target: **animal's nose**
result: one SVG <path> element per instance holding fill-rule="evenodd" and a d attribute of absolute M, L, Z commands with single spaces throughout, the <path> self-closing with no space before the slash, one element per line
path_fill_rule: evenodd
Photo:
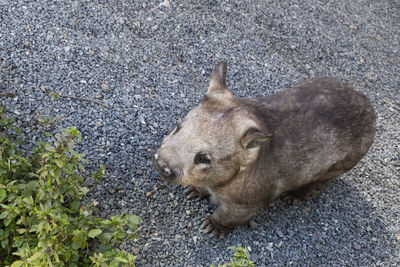
<path fill-rule="evenodd" d="M 165 179 L 169 180 L 173 180 L 176 176 L 175 172 L 168 167 L 165 167 L 161 169 L 161 176 Z"/>
<path fill-rule="evenodd" d="M 153 157 L 153 164 L 156 170 L 160 173 L 161 177 L 167 180 L 173 180 L 175 177 L 176 179 L 176 174 L 163 160 L 159 159 L 159 157 L 158 153 L 155 153 Z"/>

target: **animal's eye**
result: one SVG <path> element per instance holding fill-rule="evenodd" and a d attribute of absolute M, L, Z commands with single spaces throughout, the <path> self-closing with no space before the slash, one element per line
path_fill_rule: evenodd
<path fill-rule="evenodd" d="M 209 164 L 211 163 L 211 159 L 210 155 L 204 152 L 201 152 L 197 153 L 194 159 L 194 163 L 197 164 Z"/>
<path fill-rule="evenodd" d="M 174 135 L 180 131 L 182 127 L 181 123 L 179 122 L 176 126 L 175 131 L 173 132 L 173 136 Z"/>

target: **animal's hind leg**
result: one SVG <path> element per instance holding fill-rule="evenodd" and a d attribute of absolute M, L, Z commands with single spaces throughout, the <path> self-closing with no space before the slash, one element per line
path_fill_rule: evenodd
<path fill-rule="evenodd" d="M 288 192 L 285 196 L 285 198 L 304 201 L 309 200 L 313 198 L 318 195 L 318 194 L 331 180 L 332 179 L 329 180 L 317 181 L 304 185 L 297 189 Z"/>
<path fill-rule="evenodd" d="M 354 166 L 354 161 L 348 160 L 345 158 L 347 160 L 338 162 L 330 167 L 327 173 L 320 175 L 319 179 L 315 181 L 302 186 L 294 190 L 290 191 L 285 194 L 285 198 L 296 200 L 309 200 L 313 198 L 331 181 L 335 178 L 342 174 L 346 171 L 350 169 Z"/>

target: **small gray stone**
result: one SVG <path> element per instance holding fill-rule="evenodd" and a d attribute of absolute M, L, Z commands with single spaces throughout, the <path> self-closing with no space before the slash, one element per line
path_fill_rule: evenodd
<path fill-rule="evenodd" d="M 280 238 L 284 238 L 284 234 L 282 232 L 278 230 L 277 233 Z"/>
<path fill-rule="evenodd" d="M 102 85 L 101 83 L 101 88 L 103 92 L 109 92 L 110 90 L 108 85 L 104 83 Z"/>

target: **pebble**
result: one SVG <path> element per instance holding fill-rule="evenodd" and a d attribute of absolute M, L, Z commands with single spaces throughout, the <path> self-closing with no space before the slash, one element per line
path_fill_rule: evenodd
<path fill-rule="evenodd" d="M 280 238 L 284 238 L 284 234 L 280 231 L 277 231 L 277 233 Z"/>
<path fill-rule="evenodd" d="M 102 91 L 105 92 L 109 92 L 110 90 L 108 85 L 103 83 L 101 86 Z"/>
<path fill-rule="evenodd" d="M 6 85 L 4 81 L 0 81 L 0 90 L 2 90 L 6 89 Z"/>
<path fill-rule="evenodd" d="M 165 0 L 158 5 L 161 6 L 168 8 L 170 7 L 170 2 L 167 0 Z"/>
<path fill-rule="evenodd" d="M 135 255 L 138 255 L 140 251 L 140 248 L 138 247 L 134 247 L 133 246 L 132 251 Z"/>
<path fill-rule="evenodd" d="M 365 76 L 365 78 L 372 82 L 376 82 L 377 80 L 377 75 L 374 73 L 367 73 Z"/>

